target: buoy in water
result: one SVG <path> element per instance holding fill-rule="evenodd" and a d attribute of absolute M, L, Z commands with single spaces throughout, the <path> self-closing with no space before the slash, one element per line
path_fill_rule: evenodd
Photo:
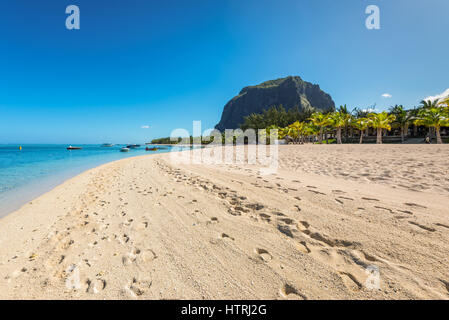
<path fill-rule="evenodd" d="M 19 150 L 22 150 L 22 146 L 19 146 Z"/>

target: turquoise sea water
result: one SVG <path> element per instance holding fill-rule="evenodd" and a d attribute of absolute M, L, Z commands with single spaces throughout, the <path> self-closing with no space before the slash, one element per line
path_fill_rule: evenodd
<path fill-rule="evenodd" d="M 136 156 L 167 152 L 172 150 L 172 146 L 160 146 L 161 150 L 153 151 L 145 151 L 145 145 L 137 149 L 132 149 L 126 153 L 120 152 L 121 145 L 110 147 L 103 147 L 99 145 L 77 145 L 84 149 L 68 151 L 66 145 L 22 145 L 22 150 L 19 150 L 19 145 L 0 145 L 0 217 L 18 208 L 28 201 L 50 190 L 65 180 L 74 176 L 86 170 L 111 161 Z"/>

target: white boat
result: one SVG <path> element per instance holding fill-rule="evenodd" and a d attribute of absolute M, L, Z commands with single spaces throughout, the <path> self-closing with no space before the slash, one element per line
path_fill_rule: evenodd
<path fill-rule="evenodd" d="M 128 148 L 124 147 L 120 149 L 120 152 L 128 152 L 131 150 Z"/>

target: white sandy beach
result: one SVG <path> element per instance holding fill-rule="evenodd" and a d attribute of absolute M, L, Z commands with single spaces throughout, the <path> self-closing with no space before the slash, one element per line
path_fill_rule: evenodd
<path fill-rule="evenodd" d="M 223 165 L 176 165 L 171 163 L 169 154 L 137 157 L 113 162 L 88 171 L 68 181 L 0 220 L 0 299 L 43 299 L 449 299 L 449 145 L 294 145 L 279 147 L 280 167 L 276 175 L 259 176 L 257 166 Z M 380 271 L 380 290 L 367 286 L 368 269 Z"/>

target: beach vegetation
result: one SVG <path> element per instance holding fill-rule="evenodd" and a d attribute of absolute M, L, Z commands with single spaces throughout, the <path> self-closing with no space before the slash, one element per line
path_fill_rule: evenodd
<path fill-rule="evenodd" d="M 378 144 L 382 144 L 382 134 L 383 130 L 391 130 L 391 123 L 397 118 L 393 115 L 387 113 L 386 111 L 379 113 L 370 113 L 368 116 L 369 121 L 370 119 L 370 124 L 372 128 L 376 129 L 377 133 L 377 138 L 376 143 Z"/>
<path fill-rule="evenodd" d="M 317 113 L 313 113 L 309 119 L 312 124 L 319 128 L 318 143 L 321 143 L 323 140 L 323 134 L 326 127 L 326 126 L 330 125 L 330 121 L 327 115 L 324 115 L 324 114 L 320 112 L 315 112 Z"/>
<path fill-rule="evenodd" d="M 419 112 L 419 116 L 415 123 L 419 125 L 423 125 L 430 128 L 434 128 L 436 134 L 437 144 L 442 144 L 443 142 L 440 131 L 441 127 L 449 126 L 449 115 L 447 111 L 442 107 L 430 107 L 428 108 L 424 108 Z"/>
<path fill-rule="evenodd" d="M 405 136 L 408 129 L 408 125 L 411 123 L 415 116 L 412 112 L 405 110 L 403 106 L 401 105 L 394 105 L 396 106 L 390 108 L 390 114 L 394 115 L 395 119 L 393 123 L 393 126 L 397 127 L 400 129 L 401 141 L 403 144 L 405 140 Z"/>
<path fill-rule="evenodd" d="M 331 113 L 328 117 L 329 119 L 329 123 L 330 123 L 332 127 L 336 129 L 336 138 L 337 144 L 342 144 L 342 128 L 347 126 L 348 125 L 351 118 L 350 114 L 346 112 L 347 110 L 343 109 L 343 111 L 341 106 L 340 111 Z"/>
<path fill-rule="evenodd" d="M 359 130 L 360 134 L 359 140 L 359 144 L 362 144 L 363 142 L 363 137 L 367 129 L 369 129 L 371 126 L 371 120 L 367 118 L 362 118 L 356 119 L 353 118 L 352 122 L 351 120 L 351 126 L 358 130 Z"/>

